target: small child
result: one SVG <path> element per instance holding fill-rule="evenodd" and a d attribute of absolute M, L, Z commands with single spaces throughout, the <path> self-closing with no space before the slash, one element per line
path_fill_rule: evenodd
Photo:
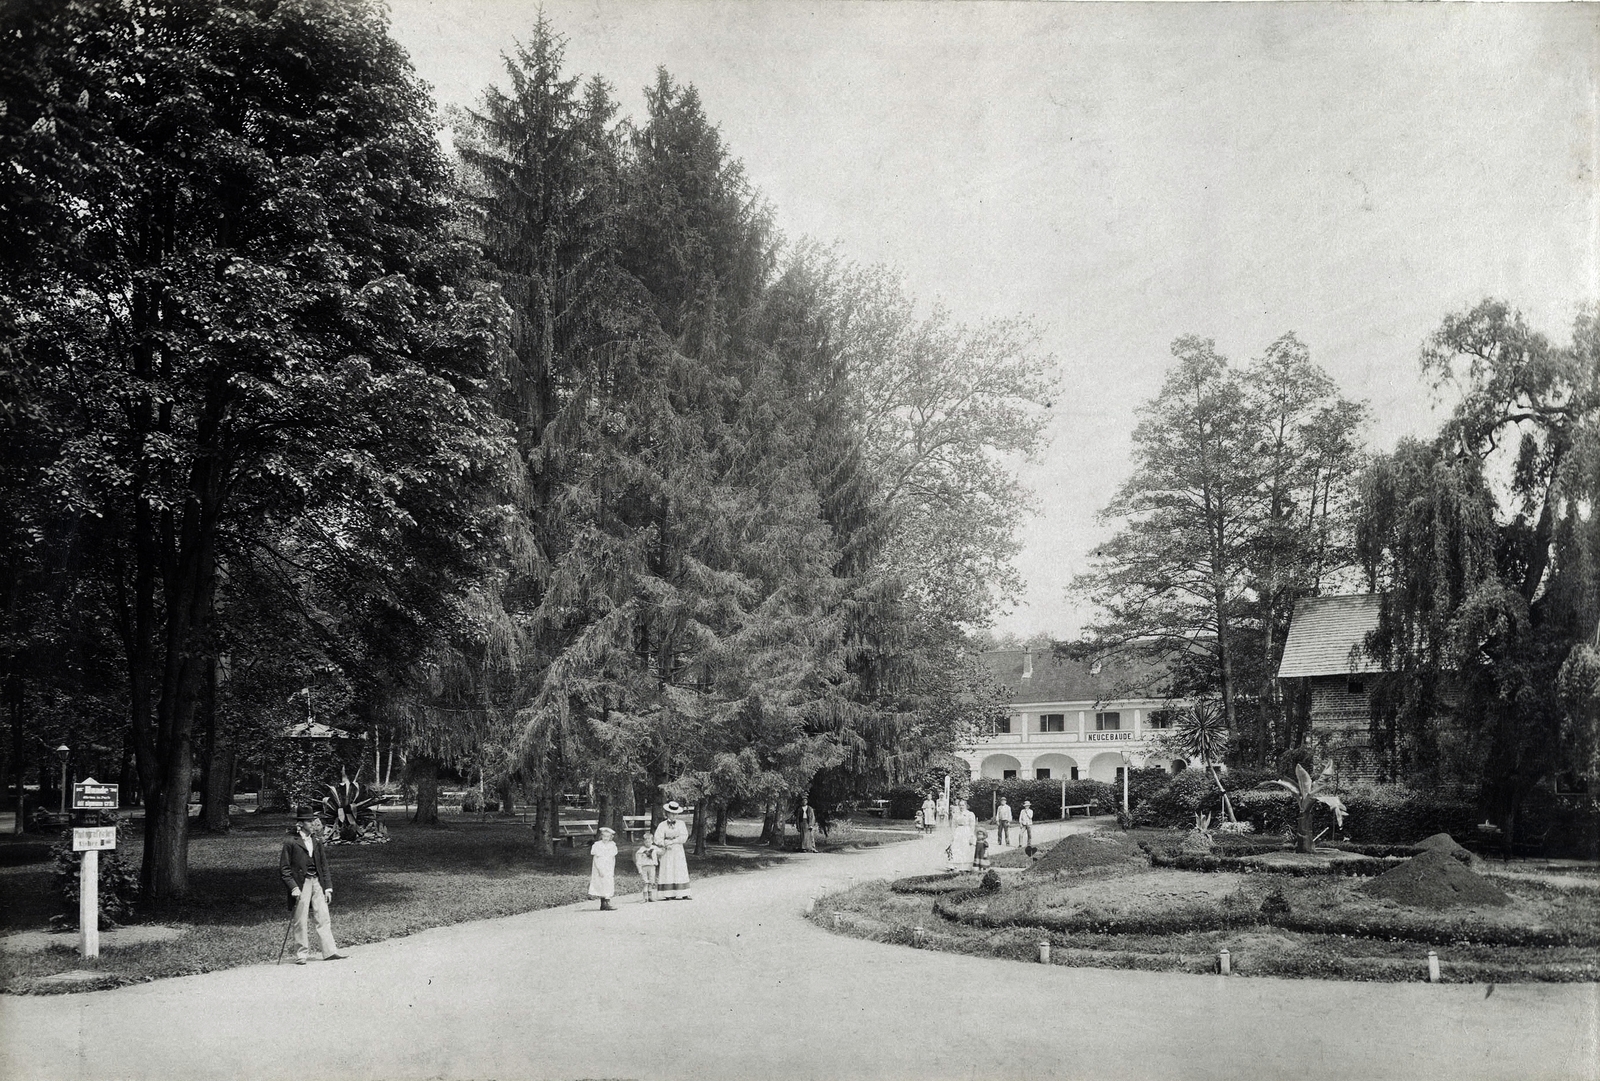
<path fill-rule="evenodd" d="M 601 911 L 614 911 L 611 901 L 615 893 L 615 868 L 617 852 L 614 829 L 602 827 L 598 830 L 599 838 L 591 847 L 592 864 L 589 896 L 599 899 Z"/>
<path fill-rule="evenodd" d="M 646 836 L 640 843 L 634 853 L 635 866 L 643 882 L 643 892 L 644 900 L 653 902 L 659 858 L 659 852 L 650 837 Z"/>
<path fill-rule="evenodd" d="M 919 809 L 916 813 L 915 818 L 915 825 L 918 832 L 925 832 L 924 817 L 922 810 Z"/>
<path fill-rule="evenodd" d="M 988 846 L 986 831 L 978 830 L 976 833 L 974 851 L 974 869 L 980 871 L 985 870 L 990 866 L 987 854 Z"/>

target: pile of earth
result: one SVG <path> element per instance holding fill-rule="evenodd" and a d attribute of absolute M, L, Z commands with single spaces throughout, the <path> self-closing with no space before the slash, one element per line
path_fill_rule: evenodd
<path fill-rule="evenodd" d="M 1480 877 L 1454 857 L 1438 851 L 1425 852 L 1374 878 L 1359 888 L 1368 895 L 1393 901 L 1406 906 L 1436 910 L 1462 905 L 1504 906 L 1510 900 L 1498 886 Z"/>
<path fill-rule="evenodd" d="M 1028 873 L 1052 874 L 1119 865 L 1142 855 L 1139 849 L 1119 832 L 1098 832 L 1071 835 L 1059 841 L 1034 862 Z"/>
<path fill-rule="evenodd" d="M 1447 833 L 1437 833 L 1417 842 L 1415 847 L 1452 856 L 1472 867 L 1480 866 L 1482 862 L 1480 858 L 1461 846 Z"/>

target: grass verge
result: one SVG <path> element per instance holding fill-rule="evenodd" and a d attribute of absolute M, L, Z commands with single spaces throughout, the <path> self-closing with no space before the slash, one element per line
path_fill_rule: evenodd
<path fill-rule="evenodd" d="M 589 858 L 584 845 L 546 858 L 536 852 L 531 831 L 513 820 L 459 816 L 435 828 L 390 821 L 391 842 L 383 845 L 330 847 L 329 858 L 334 887 L 333 930 L 340 947 L 376 942 L 439 926 L 515 914 L 580 901 L 587 898 Z M 50 993 L 84 991 L 275 960 L 289 916 L 277 870 L 278 851 L 290 825 L 287 817 L 251 817 L 226 835 L 193 835 L 190 850 L 190 897 L 184 905 L 153 920 L 180 932 L 169 941 L 103 947 L 100 958 L 84 962 L 77 954 L 77 933 L 56 935 L 41 949 L 6 948 L 0 952 L 0 993 Z M 42 929 L 57 909 L 50 863 L 0 867 L 0 926 L 6 933 Z M 748 837 L 733 836 L 728 847 L 689 858 L 692 877 L 758 869 L 784 859 Z M 638 889 L 629 846 L 624 845 L 617 866 L 619 894 Z M 94 972 L 94 978 L 63 984 L 45 978 L 69 971 Z M 140 853 L 137 838 L 123 855 L 137 863 Z"/>

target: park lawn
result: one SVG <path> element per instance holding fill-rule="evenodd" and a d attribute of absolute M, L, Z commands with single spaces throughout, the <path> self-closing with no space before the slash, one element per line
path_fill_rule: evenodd
<path fill-rule="evenodd" d="M 429 928 L 558 906 L 587 899 L 589 859 L 585 844 L 547 858 L 536 853 L 531 830 L 514 820 L 447 815 L 440 827 L 421 827 L 402 820 L 386 820 L 392 840 L 385 845 L 329 846 L 330 870 L 334 884 L 333 929 L 340 948 L 406 935 Z M 0 952 L 0 993 L 39 993 L 87 990 L 275 960 L 289 916 L 277 870 L 278 851 L 290 825 L 287 816 L 245 817 L 228 835 L 193 834 L 190 844 L 191 898 L 179 909 L 153 921 L 182 931 L 174 940 L 108 947 L 104 938 L 100 958 L 85 963 L 77 956 L 77 932 L 62 934 L 42 951 Z M 58 909 L 51 862 L 0 867 L 0 927 L 6 934 L 45 928 Z M 755 870 L 784 858 L 737 834 L 728 847 L 689 857 L 692 876 Z M 617 866 L 618 892 L 622 895 L 640 888 L 628 844 L 622 844 Z M 72 983 L 42 982 L 42 977 L 78 970 L 101 972 L 103 978 Z M 136 834 L 122 855 L 137 867 L 141 844 Z"/>
<path fill-rule="evenodd" d="M 1041 942 L 1051 943 L 1051 963 L 1076 966 L 1208 973 L 1216 970 L 1218 952 L 1228 948 L 1234 975 L 1308 977 L 1372 981 L 1418 981 L 1426 979 L 1427 951 L 1436 950 L 1445 982 L 1560 982 L 1600 980 L 1600 950 L 1590 946 L 1491 946 L 1461 940 L 1430 946 L 1413 940 L 1299 932 L 1265 924 L 1213 930 L 1136 934 L 1106 934 L 1038 926 L 1023 921 L 1058 908 L 1098 905 L 1108 912 L 1169 909 L 1238 897 L 1242 876 L 1164 871 L 1122 873 L 1110 868 L 1030 885 L 1016 872 L 1003 873 L 1004 886 L 990 901 L 976 903 L 998 919 L 981 923 L 956 922 L 935 912 L 936 895 L 892 892 L 886 882 L 873 882 L 819 900 L 810 918 L 832 931 L 876 941 L 1036 963 Z M 1580 930 L 1592 926 L 1594 895 L 1590 890 L 1562 901 L 1549 886 L 1521 890 L 1518 883 L 1505 881 L 1522 905 L 1536 906 L 1546 919 L 1557 918 Z M 1251 893 L 1281 885 L 1291 897 L 1307 901 L 1312 894 L 1338 895 L 1348 904 L 1352 899 L 1348 880 L 1288 881 L 1274 875 L 1250 875 L 1244 888 Z M 1003 918 L 1009 910 L 1022 918 L 1015 924 Z"/>

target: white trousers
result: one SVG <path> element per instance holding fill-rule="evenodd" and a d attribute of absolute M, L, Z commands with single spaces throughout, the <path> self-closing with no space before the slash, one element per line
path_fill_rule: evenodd
<path fill-rule="evenodd" d="M 305 881 L 295 907 L 293 919 L 293 929 L 297 950 L 297 960 L 304 960 L 309 956 L 308 933 L 308 915 L 314 923 L 322 958 L 327 958 L 338 951 L 331 929 L 330 913 L 326 897 L 317 878 L 308 876 Z"/>

